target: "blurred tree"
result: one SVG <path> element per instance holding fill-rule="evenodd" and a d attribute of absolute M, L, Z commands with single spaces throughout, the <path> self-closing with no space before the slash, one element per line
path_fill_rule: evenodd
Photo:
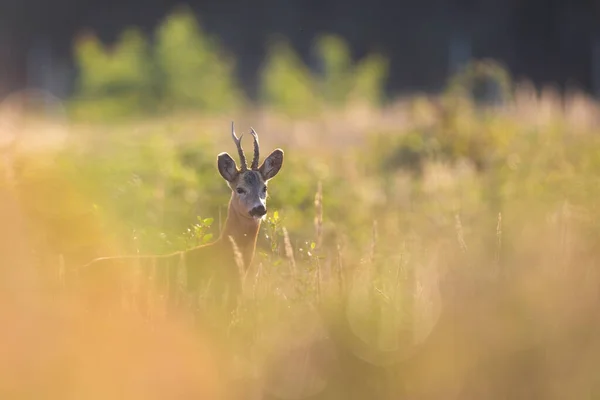
<path fill-rule="evenodd" d="M 322 63 L 323 71 L 321 82 L 321 93 L 326 103 L 333 106 L 341 106 L 345 105 L 352 83 L 352 62 L 350 52 L 346 43 L 341 37 L 333 35 L 325 35 L 317 39 L 316 46 L 318 55 Z"/>
<path fill-rule="evenodd" d="M 317 111 L 319 107 L 317 89 L 313 78 L 311 74 L 291 47 L 287 41 L 279 39 L 273 42 L 270 46 L 264 67 L 261 73 L 261 100 L 267 105 L 278 111 L 291 116 L 304 116 Z"/>
<path fill-rule="evenodd" d="M 354 68 L 351 87 L 349 95 L 352 102 L 364 103 L 374 107 L 379 106 L 384 99 L 386 81 L 388 77 L 389 67 L 389 61 L 381 55 L 375 54 L 371 54 L 363 60 Z"/>
<path fill-rule="evenodd" d="M 75 51 L 80 72 L 78 94 L 74 100 L 75 116 L 110 118 L 135 115 L 151 112 L 192 109 L 213 113 L 229 111 L 245 104 L 245 97 L 234 78 L 234 62 L 220 52 L 219 44 L 204 34 L 193 14 L 187 8 L 180 8 L 168 16 L 157 29 L 155 46 L 152 50 L 139 30 L 131 29 L 125 31 L 113 49 L 107 50 L 94 35 L 83 36 L 76 44 Z M 260 101 L 278 112 L 294 117 L 305 117 L 322 110 L 324 105 L 331 107 L 345 107 L 350 103 L 362 103 L 376 108 L 383 98 L 383 91 L 388 69 L 387 60 L 380 55 L 370 55 L 357 64 L 353 64 L 348 46 L 340 36 L 325 35 L 318 38 L 315 46 L 323 66 L 321 74 L 313 74 L 303 63 L 286 39 L 274 40 L 269 48 L 266 63 L 262 69 Z"/>
<path fill-rule="evenodd" d="M 82 37 L 75 44 L 75 55 L 79 70 L 79 78 L 74 108 L 77 115 L 89 118 L 99 117 L 106 118 L 123 116 L 147 111 L 154 107 L 154 99 L 150 95 L 153 89 L 153 71 L 148 49 L 148 44 L 141 32 L 135 28 L 131 28 L 124 31 L 115 46 L 111 49 L 105 49 L 95 35 L 89 34 Z"/>
<path fill-rule="evenodd" d="M 325 102 L 331 106 L 345 106 L 349 103 L 362 103 L 374 107 L 379 106 L 384 96 L 384 89 L 388 72 L 388 61 L 382 56 L 375 54 L 369 55 L 363 60 L 357 64 L 353 65 L 348 44 L 341 37 L 334 35 L 325 35 L 318 38 L 315 46 L 323 66 L 323 73 L 321 79 L 321 93 Z"/>
<path fill-rule="evenodd" d="M 156 59 L 162 76 L 161 87 L 164 105 L 171 107 L 188 108 L 197 107 L 205 111 L 217 112 L 230 109 L 242 103 L 242 94 L 238 88 L 233 76 L 234 66 L 233 61 L 219 53 L 218 45 L 203 33 L 196 19 L 189 10 L 182 8 L 170 14 L 159 27 L 157 31 Z"/>

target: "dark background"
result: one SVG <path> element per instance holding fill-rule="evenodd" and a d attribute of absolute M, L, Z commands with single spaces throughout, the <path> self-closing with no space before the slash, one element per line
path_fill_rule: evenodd
<path fill-rule="evenodd" d="M 319 33 L 337 33 L 349 42 L 355 59 L 371 51 L 379 51 L 388 57 L 391 63 L 388 93 L 394 95 L 418 90 L 433 91 L 441 89 L 450 71 L 449 62 L 450 42 L 470 43 L 469 55 L 475 58 L 491 57 L 503 63 L 515 79 L 527 78 L 537 85 L 554 84 L 560 88 L 575 87 L 600 95 L 600 74 L 594 58 L 594 45 L 600 50 L 600 0 L 435 0 L 397 1 L 375 0 L 224 0 L 175 2 L 164 0 L 0 0 L 0 95 L 35 84 L 31 68 L 44 68 L 31 59 L 32 52 L 41 50 L 57 64 L 68 70 L 66 82 L 72 82 L 74 73 L 70 57 L 73 36 L 84 29 L 92 29 L 108 44 L 127 26 L 136 25 L 149 34 L 166 14 L 179 4 L 187 4 L 195 11 L 203 28 L 217 37 L 227 50 L 236 56 L 239 76 L 245 88 L 251 96 L 255 95 L 257 72 L 264 56 L 267 40 L 277 33 L 288 38 L 311 68 L 311 41 Z M 59 95 L 67 95 L 72 85 L 55 88 Z"/>

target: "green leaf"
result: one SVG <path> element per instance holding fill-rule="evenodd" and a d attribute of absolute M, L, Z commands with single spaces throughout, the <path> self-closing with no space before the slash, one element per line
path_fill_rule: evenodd
<path fill-rule="evenodd" d="M 267 259 L 269 256 L 269 254 L 267 252 L 263 251 L 259 251 L 258 254 L 263 258 Z"/>
<path fill-rule="evenodd" d="M 202 222 L 206 227 L 210 227 L 213 222 L 214 222 L 214 218 L 207 218 L 202 221 Z"/>
<path fill-rule="evenodd" d="M 279 220 L 279 216 L 278 211 L 275 211 L 273 215 L 273 219 L 274 221 L 278 221 Z"/>
<path fill-rule="evenodd" d="M 214 234 L 209 233 L 209 234 L 204 235 L 202 239 L 202 243 L 206 243 L 212 239 L 213 235 Z"/>

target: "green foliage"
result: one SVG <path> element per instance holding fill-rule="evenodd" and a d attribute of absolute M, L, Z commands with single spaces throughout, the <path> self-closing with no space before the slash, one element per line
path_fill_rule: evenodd
<path fill-rule="evenodd" d="M 319 104 L 316 85 L 310 73 L 286 40 L 275 40 L 269 47 L 264 67 L 261 73 L 261 99 L 266 105 L 279 112 L 295 117 L 306 116 L 316 112 L 319 108 Z"/>
<path fill-rule="evenodd" d="M 243 104 L 243 96 L 234 79 L 234 64 L 230 57 L 225 57 L 217 43 L 202 31 L 192 13 L 181 8 L 167 17 L 157 29 L 155 47 L 151 48 L 140 31 L 134 28 L 124 31 L 114 48 L 105 47 L 92 33 L 77 40 L 74 51 L 79 73 L 78 89 L 73 102 L 74 117 L 111 120 L 115 118 L 137 116 L 167 109 L 176 110 L 195 109 L 210 113 L 229 111 Z"/>
<path fill-rule="evenodd" d="M 231 59 L 223 56 L 217 43 L 203 32 L 192 13 L 186 10 L 178 10 L 167 17 L 158 28 L 155 54 L 157 63 L 161 72 L 161 90 L 164 104 L 170 108 L 177 109 L 193 108 L 208 112 L 218 112 L 233 109 L 242 102 L 242 96 L 233 77 L 234 65 Z"/>
<path fill-rule="evenodd" d="M 118 222 L 114 227 L 124 235 L 136 231 L 136 246 L 142 251 L 150 249 L 154 252 L 172 251 L 203 243 L 218 235 L 213 223 L 214 219 L 227 200 L 226 186 L 216 171 L 211 147 L 196 141 L 184 145 L 175 142 L 165 135 L 147 132 L 143 144 L 132 146 L 120 142 L 107 145 L 103 140 L 93 141 L 85 154 L 73 154 L 69 157 L 71 165 L 77 165 L 77 175 L 95 183 L 87 186 L 86 195 L 94 198 L 98 208 L 104 215 L 112 215 Z M 193 226 L 189 222 L 194 221 L 198 204 L 203 204 L 202 213 L 208 215 Z M 117 131 L 110 137 L 115 138 L 126 133 Z M 214 195 L 220 191 L 221 195 Z"/>
<path fill-rule="evenodd" d="M 412 129 L 399 135 L 392 132 L 374 132 L 370 138 L 370 146 L 378 155 L 377 160 L 373 160 L 372 164 L 380 166 L 382 170 L 404 168 L 413 172 L 420 173 L 424 164 L 433 161 L 441 161 L 454 164 L 465 159 L 479 169 L 491 168 L 493 164 L 504 163 L 511 153 L 514 139 L 520 132 L 519 126 L 510 119 L 476 110 L 474 103 L 467 98 L 459 97 L 444 97 L 435 102 L 422 98 L 413 99 L 411 117 L 414 122 Z"/>
<path fill-rule="evenodd" d="M 214 236 L 212 233 L 207 233 L 213 223 L 215 218 L 201 218 L 199 215 L 197 218 L 198 223 L 192 225 L 192 227 L 187 229 L 185 235 L 188 241 L 186 248 L 191 248 L 199 245 L 206 244 L 212 241 Z"/>
<path fill-rule="evenodd" d="M 186 8 L 179 8 L 165 18 L 157 28 L 151 47 L 139 29 L 133 28 L 125 30 L 114 47 L 104 46 L 93 33 L 82 37 L 75 43 L 74 52 L 79 74 L 76 93 L 70 102 L 73 116 L 80 119 L 110 120 L 128 117 L 139 117 L 151 114 L 195 110 L 205 113 L 220 114 L 240 109 L 247 101 L 235 78 L 235 60 L 225 53 L 219 43 L 204 32 L 192 12 Z M 356 103 L 374 107 L 379 106 L 384 97 L 384 87 L 388 72 L 388 61 L 380 55 L 372 54 L 354 64 L 347 43 L 339 36 L 325 35 L 315 40 L 316 51 L 323 68 L 322 73 L 311 71 L 298 56 L 286 39 L 278 39 L 271 42 L 260 76 L 259 102 L 281 114 L 296 118 L 313 117 L 327 107 L 343 107 Z"/>
<path fill-rule="evenodd" d="M 316 49 L 323 66 L 323 75 L 321 81 L 321 94 L 325 103 L 334 106 L 342 106 L 346 104 L 348 95 L 351 89 L 352 82 L 351 57 L 348 47 L 344 40 L 338 36 L 326 35 L 318 39 L 316 43 Z"/>
<path fill-rule="evenodd" d="M 378 54 L 369 55 L 357 64 L 353 64 L 348 46 L 342 38 L 334 35 L 325 35 L 318 38 L 315 44 L 317 56 L 322 65 L 322 73 L 311 72 L 293 50 L 286 40 L 276 40 L 270 46 L 266 62 L 261 74 L 261 100 L 275 111 L 294 117 L 306 117 L 324 110 L 324 107 L 338 108 L 347 106 L 352 103 L 364 104 L 373 107 L 379 106 L 384 96 L 384 87 L 388 71 L 388 61 Z"/>
<path fill-rule="evenodd" d="M 349 94 L 351 101 L 364 103 L 373 107 L 380 106 L 385 97 L 384 88 L 388 74 L 389 66 L 388 60 L 382 56 L 377 54 L 373 54 L 368 56 L 355 67 L 354 72 L 351 89 Z"/>
<path fill-rule="evenodd" d="M 349 48 L 345 41 L 340 37 L 332 35 L 325 35 L 317 39 L 316 45 L 317 53 L 323 65 L 324 71 L 321 78 L 321 94 L 325 103 L 332 106 L 346 106 L 349 102 L 360 103 L 375 107 L 379 106 L 384 96 L 384 87 L 388 72 L 388 61 L 379 54 L 370 54 L 357 64 L 353 66 Z"/>
<path fill-rule="evenodd" d="M 112 49 L 105 48 L 94 35 L 86 35 L 77 41 L 75 47 L 75 59 L 80 72 L 79 77 L 77 94 L 74 112 L 76 116 L 97 119 L 103 118 L 107 119 L 145 112 L 152 110 L 155 105 L 151 95 L 154 89 L 153 70 L 148 45 L 142 33 L 138 29 L 132 28 L 123 32 L 118 41 Z"/>
<path fill-rule="evenodd" d="M 371 135 L 369 140 L 370 151 L 374 158 L 370 158 L 366 164 L 370 171 L 384 173 L 398 169 L 406 169 L 416 173 L 420 173 L 426 160 L 432 157 L 436 147 L 436 142 L 432 139 L 427 139 L 422 132 L 416 131 L 412 131 L 399 136 L 393 132 L 379 132 Z"/>
<path fill-rule="evenodd" d="M 279 215 L 279 211 L 274 211 L 274 213 L 266 218 L 266 238 L 268 241 L 270 246 L 270 250 L 272 254 L 283 254 L 280 250 L 281 245 L 282 231 L 282 220 Z"/>

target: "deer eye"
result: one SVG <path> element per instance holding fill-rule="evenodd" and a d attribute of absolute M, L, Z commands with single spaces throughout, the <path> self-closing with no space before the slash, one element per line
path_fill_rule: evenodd
<path fill-rule="evenodd" d="M 267 190 L 267 186 L 264 186 L 263 188 L 263 192 L 265 192 L 266 194 Z"/>
<path fill-rule="evenodd" d="M 236 191 L 238 194 L 244 194 L 245 192 L 246 191 L 242 188 L 237 188 Z"/>

